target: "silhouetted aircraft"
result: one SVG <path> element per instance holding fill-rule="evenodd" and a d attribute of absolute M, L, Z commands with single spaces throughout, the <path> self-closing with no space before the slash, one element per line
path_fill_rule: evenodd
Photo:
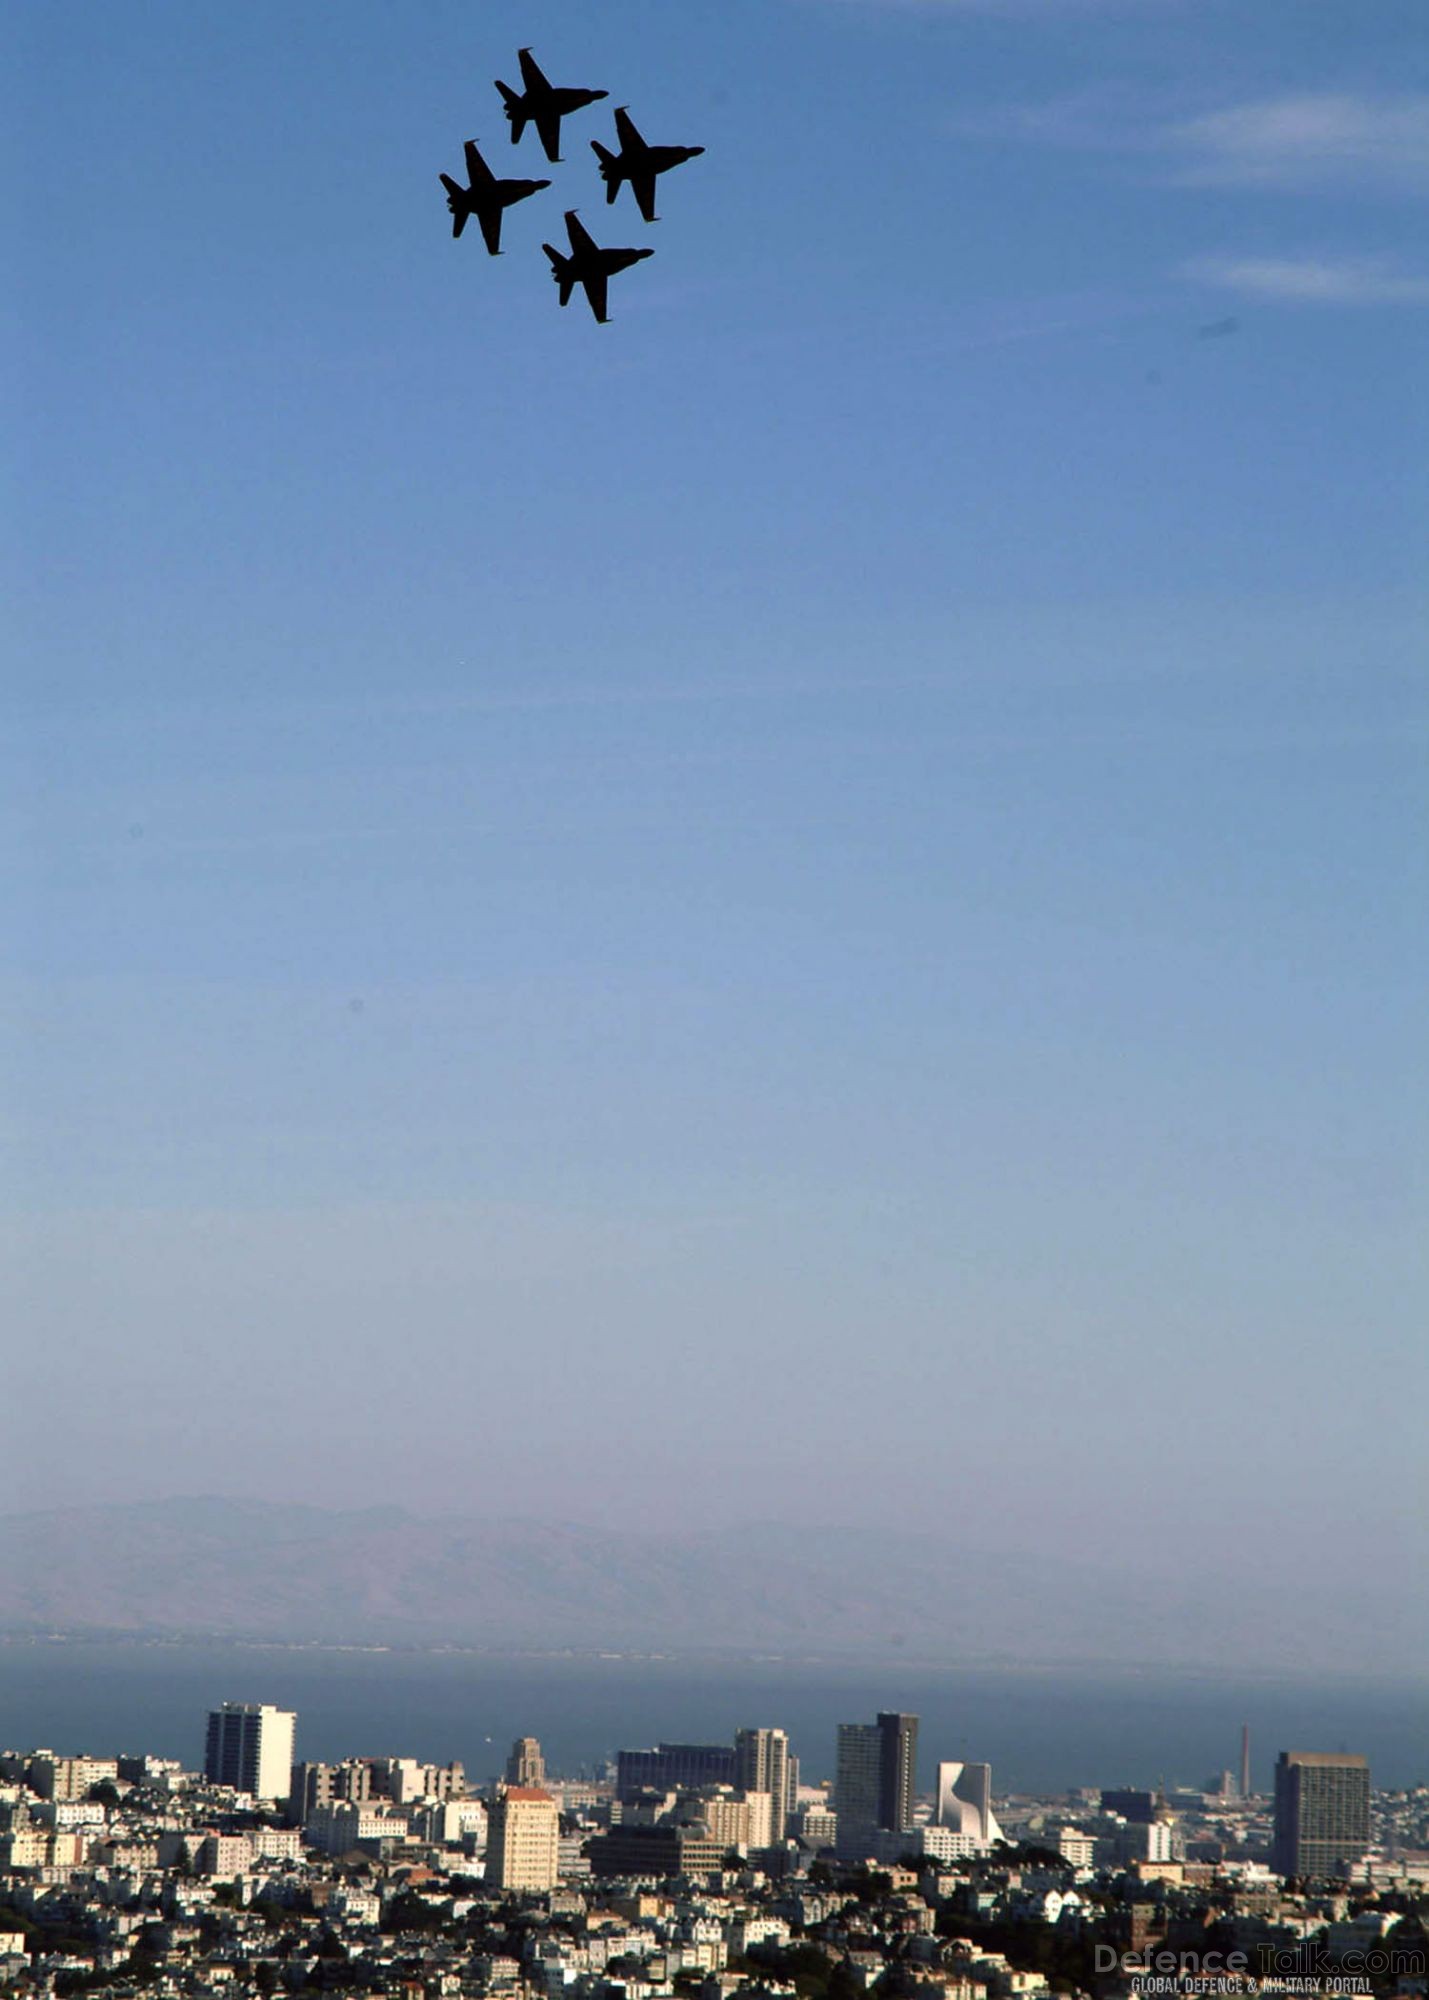
<path fill-rule="evenodd" d="M 622 180 L 629 181 L 642 215 L 647 222 L 654 222 L 655 181 L 658 175 L 705 152 L 702 146 L 651 146 L 639 134 L 625 107 L 615 110 L 615 123 L 621 149 L 617 156 L 598 142 L 591 142 L 600 163 L 600 172 L 607 186 L 607 204 L 614 204 Z"/>
<path fill-rule="evenodd" d="M 484 161 L 474 140 L 468 140 L 464 147 L 469 186 L 465 190 L 444 172 L 439 178 L 447 192 L 448 206 L 453 218 L 453 236 L 459 238 L 470 215 L 477 217 L 488 252 L 493 255 L 499 254 L 502 214 L 506 208 L 550 186 L 549 179 L 533 180 L 498 180 Z"/>
<path fill-rule="evenodd" d="M 568 257 L 546 243 L 543 247 L 553 267 L 553 276 L 558 285 L 561 307 L 568 305 L 575 284 L 583 285 L 596 322 L 606 323 L 607 282 L 609 277 L 654 254 L 651 249 L 606 249 L 596 245 L 577 219 L 577 211 L 571 210 L 564 215 L 571 247 Z"/>
<path fill-rule="evenodd" d="M 527 122 L 534 123 L 547 157 L 553 163 L 558 161 L 561 117 L 609 95 L 605 90 L 551 86 L 527 48 L 518 52 L 525 91 L 520 95 L 499 79 L 495 85 L 503 98 L 507 117 L 511 121 L 513 145 L 519 142 Z"/>

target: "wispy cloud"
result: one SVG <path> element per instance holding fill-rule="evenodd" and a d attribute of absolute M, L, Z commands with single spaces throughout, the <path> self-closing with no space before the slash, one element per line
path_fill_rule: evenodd
<path fill-rule="evenodd" d="M 1166 150 L 1181 160 L 1177 176 L 1188 184 L 1206 186 L 1294 188 L 1348 180 L 1429 190 L 1429 93 L 1380 94 L 1325 92 L 1273 97 L 1200 114 L 1165 126 L 1158 137 Z"/>
<path fill-rule="evenodd" d="M 1387 259 L 1344 259 L 1211 256 L 1193 259 L 1181 267 L 1181 276 L 1255 299 L 1294 303 L 1344 305 L 1429 302 L 1429 277 L 1403 271 Z"/>
<path fill-rule="evenodd" d="M 1429 193 L 1429 93 L 1374 91 L 1299 92 L 1207 108 L 1152 100 L 1131 89 L 1106 86 L 1038 102 L 996 107 L 955 120 L 955 128 L 971 136 L 1155 159 L 1161 172 L 1181 186 L 1297 191 L 1334 185 Z"/>

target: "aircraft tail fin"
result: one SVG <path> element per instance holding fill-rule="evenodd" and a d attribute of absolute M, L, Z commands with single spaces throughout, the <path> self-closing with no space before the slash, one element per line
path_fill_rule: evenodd
<path fill-rule="evenodd" d="M 564 307 L 569 303 L 576 281 L 572 260 L 548 243 L 543 243 L 542 247 L 553 267 L 552 274 L 559 287 L 559 304 Z"/>
<path fill-rule="evenodd" d="M 618 194 L 622 174 L 619 161 L 616 155 L 599 142 L 591 141 L 591 145 L 598 158 L 600 174 L 606 185 L 608 204 L 613 204 Z"/>
<path fill-rule="evenodd" d="M 495 85 L 502 97 L 506 115 L 511 124 L 513 144 L 518 143 L 524 131 L 528 116 L 524 98 L 505 83 L 498 79 Z"/>

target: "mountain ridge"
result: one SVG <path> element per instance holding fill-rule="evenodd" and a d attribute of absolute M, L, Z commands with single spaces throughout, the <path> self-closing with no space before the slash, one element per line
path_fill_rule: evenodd
<path fill-rule="evenodd" d="M 691 1531 L 609 1529 L 527 1518 L 499 1519 L 456 1512 L 431 1517 L 395 1505 L 336 1511 L 294 1502 L 196 1497 L 0 1514 L 0 1631 L 212 1636 L 311 1643 L 475 1644 L 501 1649 L 817 1650 L 855 1655 L 1018 1660 L 1030 1664 L 1116 1659 L 1240 1668 L 1300 1664 L 1309 1646 L 1323 1668 L 1362 1666 L 1354 1616 L 1336 1616 L 1337 1654 L 1302 1591 L 1253 1593 L 1102 1567 L 1055 1547 L 1032 1554 L 995 1554 L 926 1528 L 713 1526 Z M 1376 1632 L 1376 1665 L 1423 1657 L 1421 1634 L 1385 1632 L 1381 1607 L 1367 1601 L 1360 1614 Z"/>

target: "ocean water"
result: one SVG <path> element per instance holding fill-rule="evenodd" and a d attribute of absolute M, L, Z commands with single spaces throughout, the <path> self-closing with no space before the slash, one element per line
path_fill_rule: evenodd
<path fill-rule="evenodd" d="M 989 1760 L 997 1791 L 1053 1792 L 1079 1785 L 1202 1783 L 1211 1773 L 1238 1766 L 1241 1724 L 1251 1726 L 1253 1780 L 1264 1791 L 1280 1749 L 1352 1750 L 1368 1756 L 1377 1786 L 1429 1783 L 1429 1686 L 1369 1680 L 1225 1679 L 1160 1671 L 978 1670 L 794 1661 L 628 1656 L 511 1656 L 206 1643 L 0 1640 L 0 1747 L 155 1753 L 200 1763 L 206 1710 L 225 1699 L 272 1702 L 298 1712 L 298 1756 L 325 1760 L 358 1753 L 401 1753 L 439 1761 L 460 1757 L 473 1779 L 497 1774 L 514 1736 L 538 1735 L 552 1769 L 569 1776 L 592 1771 L 619 1748 L 666 1740 L 728 1741 L 737 1725 L 783 1725 L 809 1780 L 832 1775 L 836 1724 L 896 1708 L 920 1714 L 920 1781 L 927 1786 L 939 1757 Z"/>

